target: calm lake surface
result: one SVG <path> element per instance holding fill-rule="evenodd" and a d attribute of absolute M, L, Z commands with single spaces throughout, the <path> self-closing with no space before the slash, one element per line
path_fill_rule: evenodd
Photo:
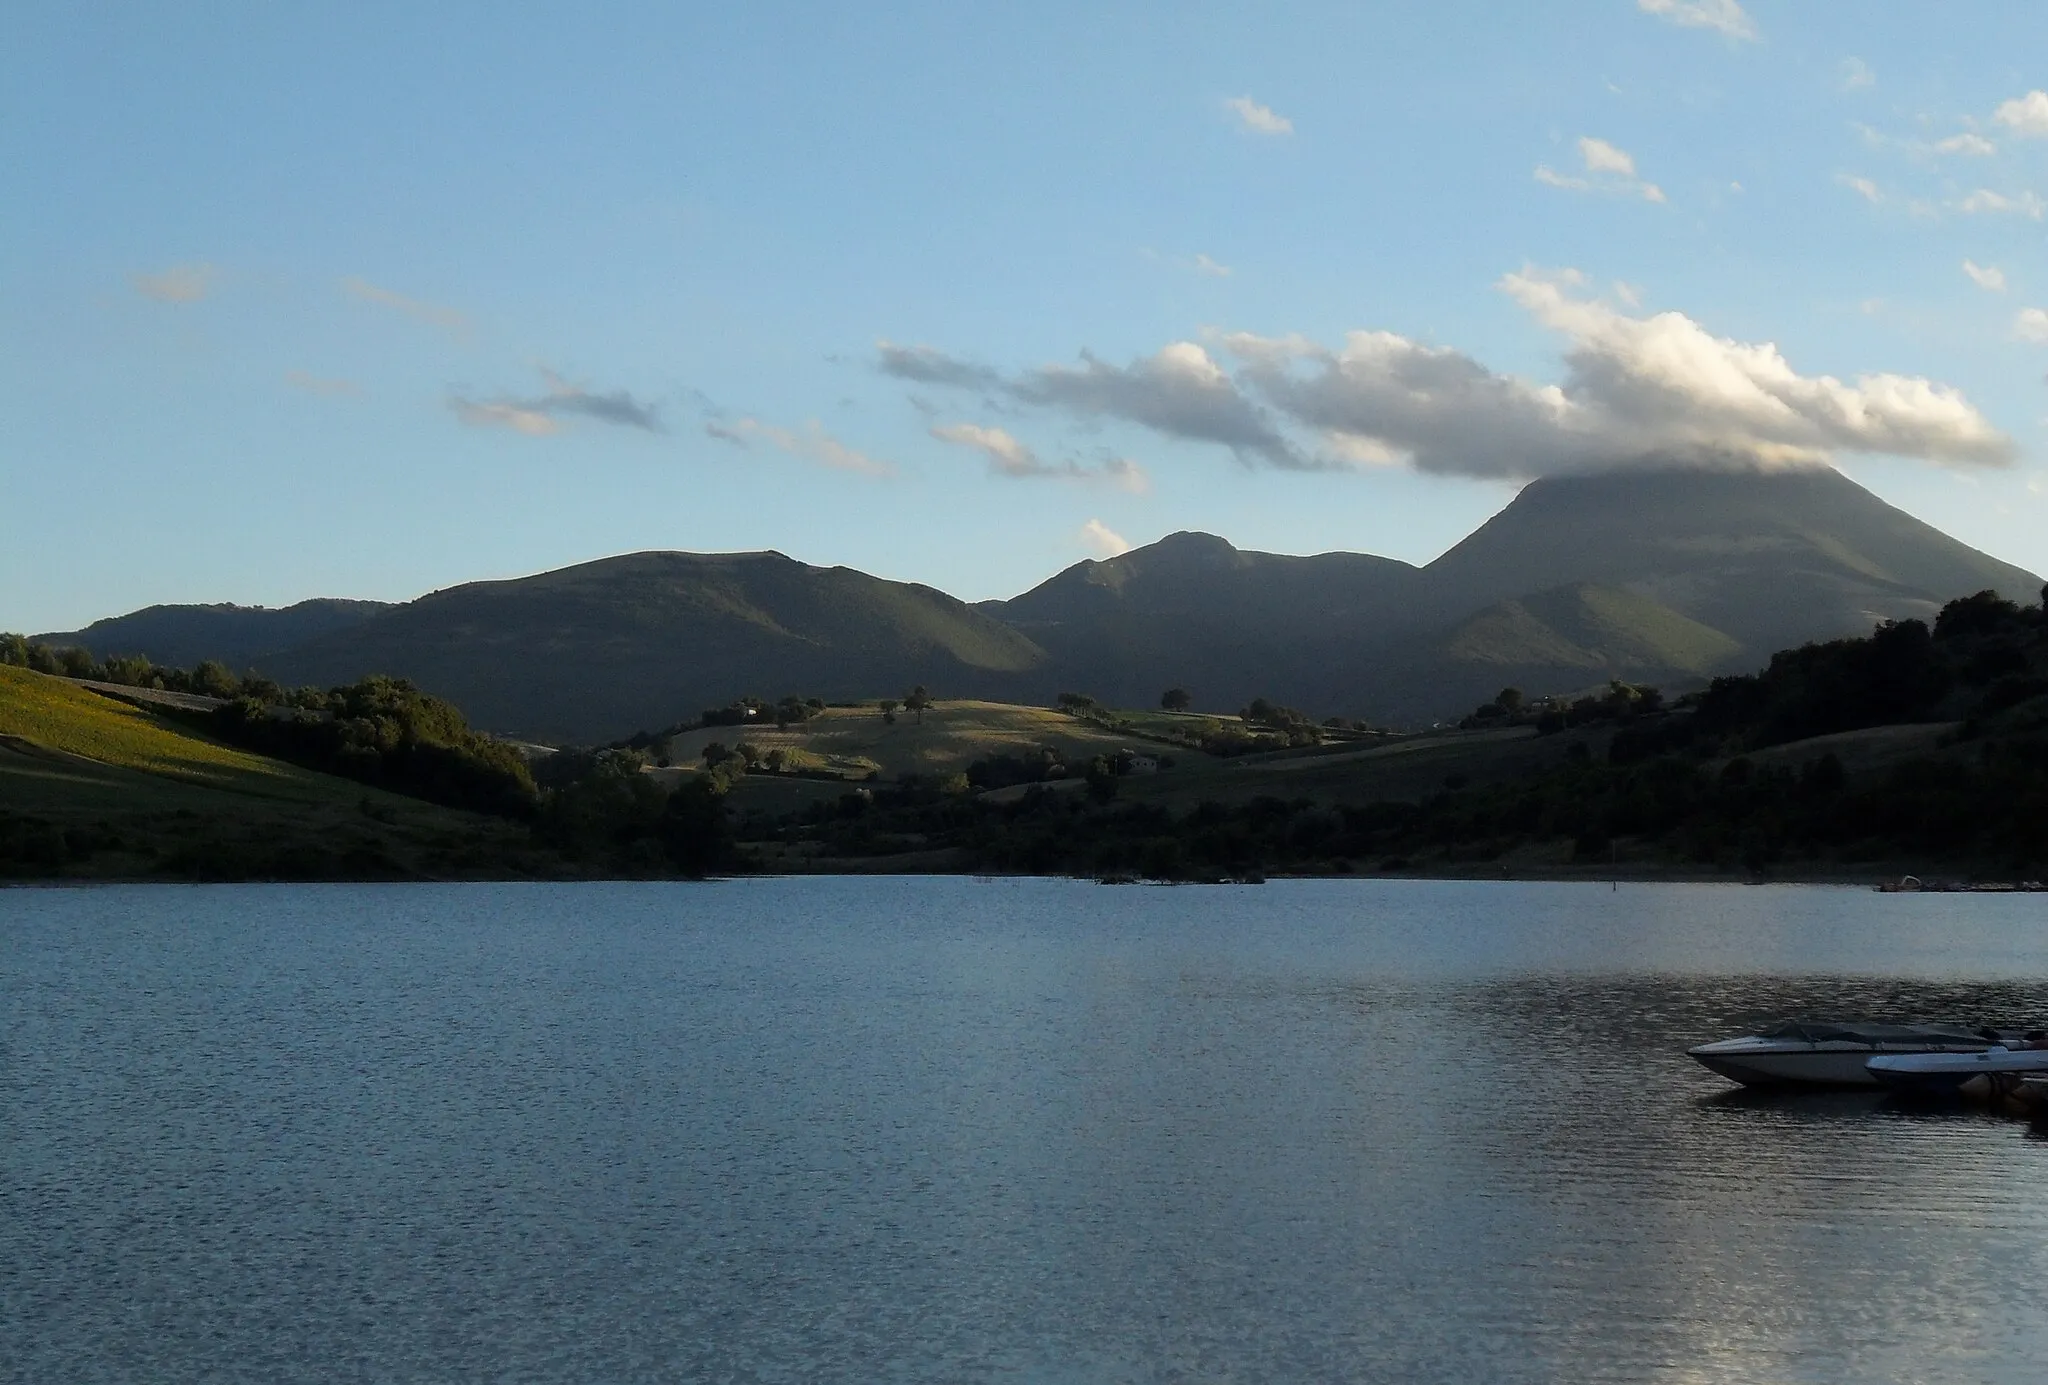
<path fill-rule="evenodd" d="M 681 885 L 153 887 L 0 891 L 0 1379 L 12 1381 L 2040 1381 L 2048 1371 L 2048 1141 L 2025 1123 L 1849 1096 L 1748 1099 L 1684 1058 L 1683 1047 L 1786 1013 L 2048 1022 L 2048 897 L 1889 896 L 1839 889 L 1332 881 L 1173 890 L 1030 880 L 808 879 Z"/>

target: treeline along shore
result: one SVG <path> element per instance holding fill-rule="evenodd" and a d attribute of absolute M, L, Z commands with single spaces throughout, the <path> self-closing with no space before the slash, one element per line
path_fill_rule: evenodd
<path fill-rule="evenodd" d="M 2048 877 L 2048 614 L 1986 592 L 1950 601 L 1932 621 L 1887 620 L 1866 636 L 1785 649 L 1754 674 L 1721 677 L 1679 697 L 1623 681 L 1561 697 L 1505 688 L 1454 726 L 1405 735 L 1256 700 L 1228 714 L 1197 711 L 1198 690 L 1162 689 L 1158 708 L 1118 709 L 1076 690 L 1046 708 L 942 700 L 922 685 L 859 703 L 747 696 L 600 747 L 525 747 L 474 731 L 456 706 L 392 677 L 292 690 L 210 661 L 183 670 L 0 636 L 0 872 L 15 878 L 441 878 L 687 876 L 752 872 L 1023 872 L 1199 882 L 1283 874 L 1644 875 L 1758 878 L 1877 878 L 1907 870 L 2011 881 Z M 186 706 L 121 706 L 80 683 L 185 694 Z"/>

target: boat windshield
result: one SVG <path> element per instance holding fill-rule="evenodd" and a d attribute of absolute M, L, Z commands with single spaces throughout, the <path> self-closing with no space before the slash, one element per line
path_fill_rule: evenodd
<path fill-rule="evenodd" d="M 1964 1044 L 1983 1045 L 1993 1041 L 1987 1034 L 1957 1025 L 1930 1025 L 1813 1021 L 1787 1021 L 1760 1031 L 1758 1037 L 1813 1042 L 1845 1042 L 1871 1045 L 1923 1043 L 1933 1045 Z"/>

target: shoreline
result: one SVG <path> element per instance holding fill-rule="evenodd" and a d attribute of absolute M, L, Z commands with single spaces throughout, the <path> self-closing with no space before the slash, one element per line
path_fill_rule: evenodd
<path fill-rule="evenodd" d="M 144 885 L 193 886 L 219 885 L 512 884 L 709 883 L 742 880 L 879 877 L 883 876 L 996 880 L 1064 880 L 1105 885 L 1177 886 L 1248 885 L 1301 881 L 1613 885 L 1723 885 L 1857 888 L 1873 892 L 1909 894 L 2048 894 L 2040 883 L 1972 879 L 1967 873 L 1916 875 L 1923 882 L 1918 888 L 1884 889 L 1902 879 L 1897 871 L 1799 871 L 1769 874 L 1691 869 L 1615 871 L 1349 871 L 1255 870 L 1232 876 L 1158 878 L 1129 873 L 1085 873 L 933 868 L 933 863 L 879 857 L 871 862 L 834 862 L 835 869 L 728 872 L 696 877 L 673 874 L 548 875 L 499 873 L 437 877 L 415 875 L 194 877 L 162 875 L 112 876 L 62 876 L 0 880 L 0 890 L 110 887 Z"/>

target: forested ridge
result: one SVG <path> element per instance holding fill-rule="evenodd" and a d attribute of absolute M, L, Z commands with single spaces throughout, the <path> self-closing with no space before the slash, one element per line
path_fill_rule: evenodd
<path fill-rule="evenodd" d="M 1887 621 L 1870 635 L 1782 651 L 1758 674 L 1718 678 L 1704 691 L 1669 704 L 1653 689 L 1616 684 L 1606 696 L 1527 700 L 1512 688 L 1474 713 L 1476 725 L 1523 723 L 1562 742 L 1553 769 L 1481 788 L 1451 784 L 1418 802 L 1330 803 L 1270 796 L 1239 804 L 1205 803 L 1178 815 L 1154 803 L 1120 803 L 1116 774 L 1097 772 L 1084 795 L 1033 789 L 1014 802 L 995 804 L 915 781 L 811 810 L 799 820 L 751 823 L 741 834 L 835 858 L 954 847 L 971 868 L 1205 879 L 1277 872 L 1408 872 L 1617 867 L 1620 862 L 1765 875 L 1783 870 L 1869 872 L 1898 862 L 2016 878 L 2048 874 L 2048 627 L 2041 606 L 2022 607 L 1988 592 L 1949 603 L 1934 622 Z M 1853 772 L 1824 737 L 1905 723 L 1953 725 L 1930 751 L 1889 765 Z M 1809 755 L 1773 753 L 1811 743 Z"/>
<path fill-rule="evenodd" d="M 888 869 L 895 859 L 929 868 L 1215 880 L 1275 873 L 1473 873 L 1638 868 L 1755 874 L 1872 873 L 1901 865 L 2015 879 L 2048 876 L 2048 615 L 1985 592 L 1947 603 L 1933 621 L 1885 621 L 1867 636 L 1785 649 L 1754 674 L 1716 678 L 1706 689 L 1670 701 L 1653 687 L 1613 682 L 1604 693 L 1548 698 L 1505 688 L 1464 721 L 1556 746 L 1532 773 L 1474 786 L 1455 776 L 1420 798 L 1347 801 L 1276 794 L 1176 809 L 1126 793 L 1139 756 L 1107 753 L 1067 766 L 1049 752 L 992 751 L 962 771 L 866 783 L 792 813 L 739 807 L 732 790 L 750 774 L 789 775 L 793 766 L 747 741 L 747 725 L 798 726 L 826 709 L 818 697 L 747 698 L 608 746 L 545 757 L 538 785 L 518 748 L 471 730 L 458 709 L 399 680 L 378 677 L 335 688 L 290 690 L 207 663 L 185 672 L 0 637 L 0 664 L 223 698 L 195 723 L 220 740 L 393 791 L 524 822 L 536 853 L 520 871 L 652 875 L 772 869 Z M 1293 754 L 1324 734 L 1301 714 L 1260 701 L 1244 710 L 1250 734 L 1200 753 Z M 732 725 L 736 743 L 708 742 L 701 760 L 657 780 L 675 737 L 687 730 Z M 871 705 L 878 719 L 921 713 L 932 700 L 923 686 Z M 1870 736 L 1916 725 L 1905 754 L 1872 755 Z M 1081 693 L 1061 699 L 1067 715 L 1124 722 Z"/>

